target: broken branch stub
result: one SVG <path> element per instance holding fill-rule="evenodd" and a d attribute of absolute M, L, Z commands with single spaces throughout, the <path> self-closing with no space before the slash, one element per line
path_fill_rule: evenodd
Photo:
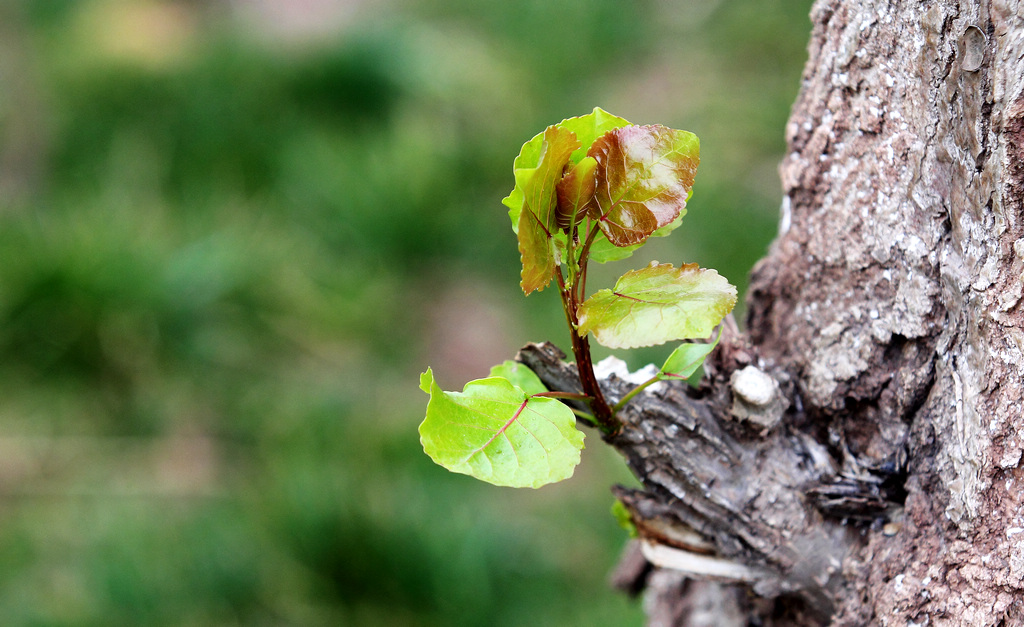
<path fill-rule="evenodd" d="M 708 579 L 744 582 L 765 598 L 792 593 L 804 599 L 809 609 L 824 617 L 832 613 L 842 580 L 840 568 L 852 540 L 841 521 L 823 517 L 806 494 L 807 488 L 825 483 L 836 474 L 828 452 L 806 434 L 780 426 L 762 435 L 729 431 L 719 418 L 728 415 L 729 406 L 719 407 L 713 399 L 722 395 L 710 394 L 699 400 L 688 395 L 685 383 L 672 381 L 655 391 L 644 391 L 618 411 L 623 427 L 620 433 L 604 438 L 622 454 L 644 489 L 614 488 L 633 518 L 643 541 L 685 552 L 708 553 L 672 539 L 696 532 L 713 547 L 714 561 L 692 559 L 658 549 L 645 551 L 650 555 L 673 555 L 667 562 L 688 563 L 689 576 L 699 576 L 700 565 L 714 565 Z M 575 391 L 579 385 L 574 365 L 564 363 L 564 354 L 551 344 L 528 344 L 515 358 L 532 369 L 551 390 Z M 618 399 L 628 393 L 630 386 L 613 376 L 600 383 L 608 399 Z M 718 385 L 728 385 L 727 375 Z"/>

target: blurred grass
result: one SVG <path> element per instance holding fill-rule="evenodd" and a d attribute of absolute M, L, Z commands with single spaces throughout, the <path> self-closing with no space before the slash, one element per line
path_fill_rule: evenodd
<path fill-rule="evenodd" d="M 436 467 L 420 452 L 416 430 L 425 403 L 416 378 L 429 362 L 449 390 L 482 373 L 532 339 L 567 344 L 558 302 L 552 293 L 520 297 L 516 248 L 500 200 L 511 187 L 511 161 L 522 143 L 546 125 L 600 106 L 638 123 L 661 123 L 694 131 L 702 138 L 702 167 L 683 229 L 632 260 L 595 273 L 594 286 L 652 258 L 712 266 L 739 285 L 774 233 L 779 195 L 776 173 L 787 111 L 796 93 L 808 26 L 808 1 L 510 3 L 478 0 L 312 3 L 328 11 L 305 22 L 290 3 L 24 0 L 0 6 L 0 519 L 0 623 L 7 625 L 584 625 L 639 625 L 639 605 L 607 590 L 605 579 L 625 538 L 608 512 L 610 482 L 629 480 L 620 462 L 593 437 L 576 478 L 540 491 L 517 492 L 486 486 Z M 667 354 L 662 347 L 627 354 L 634 367 Z"/>

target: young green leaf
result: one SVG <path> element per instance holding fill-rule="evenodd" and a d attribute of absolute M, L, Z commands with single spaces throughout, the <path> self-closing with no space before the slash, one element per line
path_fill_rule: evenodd
<path fill-rule="evenodd" d="M 597 139 L 612 130 L 631 125 L 627 120 L 609 113 L 596 106 L 592 113 L 564 120 L 557 125 L 562 128 L 574 132 L 582 145 L 573 153 L 570 159 L 573 164 L 579 163 L 587 155 L 590 148 Z"/>
<path fill-rule="evenodd" d="M 535 488 L 570 477 L 579 461 L 585 435 L 576 428 L 576 418 L 572 411 L 556 399 L 531 396 L 505 378 L 491 377 L 468 382 L 462 393 L 446 392 L 439 388 L 429 368 L 421 377 L 420 387 L 430 395 L 426 415 L 419 430 L 424 451 L 437 463 L 451 471 L 470 475 L 494 485 Z"/>
<path fill-rule="evenodd" d="M 556 187 L 557 200 L 556 215 L 556 223 L 559 228 L 568 232 L 582 217 L 587 211 L 589 206 L 594 200 L 596 180 L 595 175 L 596 161 L 591 157 L 585 157 L 568 171 L 559 182 Z"/>
<path fill-rule="evenodd" d="M 610 130 L 629 125 L 626 120 L 596 107 L 592 113 L 563 120 L 554 126 L 574 133 L 581 144 L 571 155 L 569 163 L 574 165 L 580 162 L 596 139 Z M 512 225 L 513 231 L 518 234 L 520 215 L 523 207 L 525 195 L 522 185 L 529 178 L 518 175 L 520 170 L 531 170 L 536 169 L 541 160 L 545 131 L 536 135 L 523 145 L 513 164 L 516 184 L 513 190 L 501 202 L 509 208 L 508 212 Z"/>
<path fill-rule="evenodd" d="M 661 369 L 660 374 L 663 379 L 689 379 L 696 371 L 717 345 L 721 337 L 721 332 L 712 343 L 684 343 L 677 347 L 667 359 Z"/>
<path fill-rule="evenodd" d="M 610 348 L 632 348 L 659 344 L 669 341 L 707 337 L 713 329 L 733 308 L 737 298 L 736 289 L 714 270 L 702 269 L 695 264 L 687 264 L 677 269 L 670 264 L 652 264 L 646 268 L 628 272 L 618 280 L 613 290 L 600 290 L 581 305 L 578 311 L 579 320 L 578 333 L 582 336 L 592 331 L 599 343 Z"/>
<path fill-rule="evenodd" d="M 491 377 L 500 377 L 506 379 L 515 386 L 521 389 L 528 395 L 532 395 L 547 392 L 547 388 L 533 370 L 521 363 L 511 360 L 507 360 L 502 363 L 491 368 L 489 375 Z"/>
<path fill-rule="evenodd" d="M 643 242 L 656 230 L 675 221 L 684 210 L 699 161 L 699 140 L 691 133 L 653 124 L 649 126 L 628 126 L 612 130 L 595 140 L 587 154 L 597 159 L 596 179 L 597 187 L 595 208 L 591 213 L 610 242 L 617 246 L 629 246 Z"/>
<path fill-rule="evenodd" d="M 555 214 L 556 204 L 556 185 L 562 178 L 563 170 L 572 152 L 580 145 L 573 132 L 552 125 L 545 131 L 538 165 L 532 170 L 516 170 L 517 187 L 521 183 L 524 199 L 519 222 L 518 235 L 522 264 L 522 277 L 521 286 L 525 294 L 545 288 L 552 278 L 556 263 L 555 248 L 552 238 L 557 229 Z"/>
<path fill-rule="evenodd" d="M 628 532 L 630 538 L 636 538 L 639 534 L 636 526 L 632 519 L 632 514 L 621 500 L 615 499 L 611 507 L 611 513 L 621 527 Z"/>

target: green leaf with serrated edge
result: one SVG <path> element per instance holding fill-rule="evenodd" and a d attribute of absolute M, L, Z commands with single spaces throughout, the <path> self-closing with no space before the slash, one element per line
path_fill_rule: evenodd
<path fill-rule="evenodd" d="M 610 348 L 632 348 L 659 344 L 670 341 L 708 337 L 713 329 L 735 306 L 737 290 L 714 270 L 702 269 L 695 264 L 687 264 L 677 269 L 670 264 L 653 263 L 645 268 L 628 272 L 618 280 L 613 290 L 600 290 L 580 305 L 578 334 L 582 336 L 592 332 L 599 343 Z"/>
<path fill-rule="evenodd" d="M 677 347 L 667 359 L 661 369 L 660 376 L 666 379 L 689 379 L 697 370 L 717 345 L 721 336 L 720 332 L 713 343 L 684 343 Z"/>
<path fill-rule="evenodd" d="M 523 364 L 512 360 L 507 360 L 502 363 L 491 368 L 489 375 L 491 377 L 501 377 L 506 379 L 529 395 L 537 394 L 549 391 L 535 373 L 530 368 Z"/>
<path fill-rule="evenodd" d="M 580 145 L 573 132 L 552 125 L 545 130 L 538 164 L 531 176 L 522 171 L 516 170 L 517 184 L 521 178 L 524 200 L 519 222 L 518 236 L 522 265 L 522 277 L 521 286 L 525 294 L 545 288 L 552 279 L 556 262 L 556 251 L 552 238 L 557 229 L 555 216 L 556 202 L 556 185 L 561 179 L 570 154 Z"/>
<path fill-rule="evenodd" d="M 580 142 L 580 147 L 575 150 L 570 157 L 570 163 L 575 164 L 581 161 L 596 138 L 610 130 L 631 124 L 626 120 L 596 107 L 592 113 L 563 120 L 554 126 L 573 132 Z M 519 170 L 530 171 L 535 169 L 540 161 L 544 132 L 541 132 L 525 143 L 513 164 L 516 185 L 510 194 L 501 201 L 509 208 L 509 215 L 513 230 L 518 234 L 519 222 L 524 200 L 523 184 L 529 179 L 530 173 L 525 176 L 519 174 Z"/>
<path fill-rule="evenodd" d="M 422 447 L 434 462 L 453 472 L 462 473 L 499 486 L 536 488 L 570 477 L 579 461 L 585 435 L 576 428 L 576 418 L 570 409 L 556 399 L 530 396 L 505 378 L 493 377 L 470 381 L 461 393 L 442 391 L 429 368 L 421 377 L 421 389 L 429 390 L 430 397 L 425 418 L 419 429 Z"/>
<path fill-rule="evenodd" d="M 593 202 L 596 182 L 594 173 L 597 163 L 592 157 L 584 157 L 581 161 L 569 169 L 556 186 L 557 203 L 556 208 L 556 223 L 559 228 L 567 231 L 579 221 L 586 212 L 589 204 Z"/>
<path fill-rule="evenodd" d="M 617 246 L 628 246 L 643 242 L 656 230 L 673 222 L 684 208 L 691 189 L 699 160 L 699 142 L 693 133 L 653 125 L 621 127 L 608 132 L 595 141 L 587 153 L 598 161 L 596 203 L 591 214 L 611 243 Z"/>

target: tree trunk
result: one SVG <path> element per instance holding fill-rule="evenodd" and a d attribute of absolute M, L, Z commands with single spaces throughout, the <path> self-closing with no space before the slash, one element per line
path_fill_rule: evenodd
<path fill-rule="evenodd" d="M 660 625 L 1024 625 L 1024 433 L 1024 304 L 1024 4 L 1019 0 L 852 1 L 820 0 L 812 11 L 813 30 L 802 87 L 787 128 L 788 154 L 780 168 L 784 192 L 780 233 L 769 254 L 753 269 L 746 336 L 727 332 L 709 367 L 709 380 L 696 394 L 674 385 L 641 395 L 623 411 L 624 432 L 608 441 L 621 450 L 645 489 L 617 491 L 638 527 L 644 555 L 656 568 L 645 576 L 650 622 Z M 572 388 L 572 372 L 549 347 L 532 346 L 519 356 L 554 387 Z M 605 382 L 610 398 L 621 396 L 623 385 L 614 378 Z"/>

